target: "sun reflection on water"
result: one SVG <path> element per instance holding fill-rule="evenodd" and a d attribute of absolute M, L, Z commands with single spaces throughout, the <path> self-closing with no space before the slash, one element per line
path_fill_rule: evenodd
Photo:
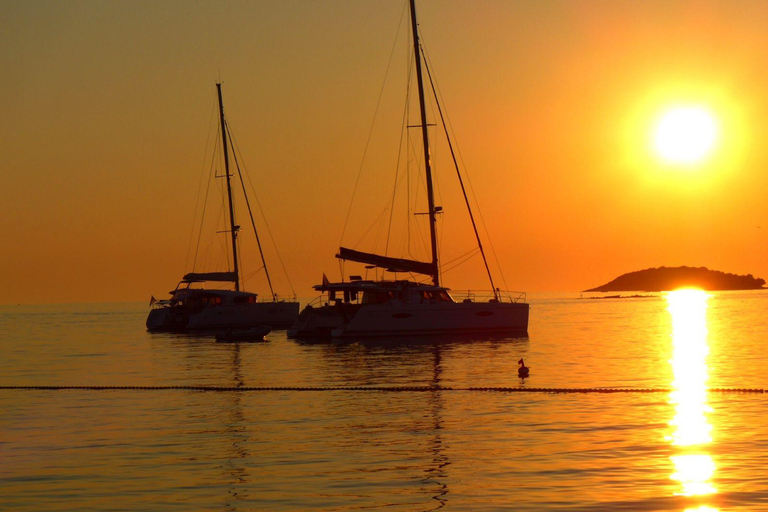
<path fill-rule="evenodd" d="M 707 403 L 707 357 L 709 350 L 707 343 L 707 301 L 710 295 L 700 290 L 678 290 L 667 294 L 667 309 L 672 317 L 672 339 L 673 349 L 671 362 L 674 376 L 670 401 L 675 407 L 675 416 L 670 423 L 674 430 L 668 439 L 677 452 L 671 458 L 676 469 L 670 478 L 681 483 L 677 494 L 685 496 L 704 496 L 718 492 L 712 483 L 716 468 L 715 462 L 706 450 L 706 445 L 712 442 L 712 427 L 706 417 L 712 410 Z M 707 506 L 690 510 L 711 511 L 718 510 Z"/>
<path fill-rule="evenodd" d="M 676 454 L 671 457 L 675 470 L 670 478 L 679 482 L 681 487 L 677 494 L 685 496 L 702 496 L 717 493 L 716 489 L 711 482 L 716 470 L 715 462 L 706 450 L 706 445 L 712 441 L 711 427 L 706 416 L 712 411 L 707 402 L 707 388 L 708 370 L 706 361 L 708 353 L 706 312 L 709 295 L 701 290 L 686 289 L 670 292 L 666 297 L 672 320 L 672 331 L 673 353 L 671 361 L 674 376 L 670 401 L 675 407 L 675 415 L 670 425 L 674 428 L 668 440 L 676 450 Z M 705 506 L 689 510 L 714 511 L 718 510 Z"/>

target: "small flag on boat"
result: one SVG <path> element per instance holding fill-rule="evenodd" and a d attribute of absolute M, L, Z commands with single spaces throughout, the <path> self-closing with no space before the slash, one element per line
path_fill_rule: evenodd
<path fill-rule="evenodd" d="M 157 303 L 157 300 L 152 294 L 149 304 L 149 306 L 152 306 L 156 301 Z"/>
<path fill-rule="evenodd" d="M 325 273 L 323 273 L 322 280 L 322 285 L 325 286 L 329 285 L 329 281 Z"/>

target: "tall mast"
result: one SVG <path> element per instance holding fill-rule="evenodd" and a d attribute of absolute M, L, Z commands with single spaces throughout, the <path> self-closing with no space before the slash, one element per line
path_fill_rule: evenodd
<path fill-rule="evenodd" d="M 423 85 L 418 28 L 415 9 L 415 0 L 410 0 L 410 6 L 417 78 L 420 106 L 421 123 L 423 140 L 425 168 L 427 184 L 428 200 L 428 213 L 432 253 L 432 263 L 434 270 L 432 276 L 434 285 L 439 287 L 439 273 L 437 249 L 436 224 L 436 218 L 429 146 L 424 90 Z"/>
<path fill-rule="evenodd" d="M 237 231 L 238 227 L 235 223 L 231 184 L 231 177 L 229 169 L 229 160 L 227 138 L 227 132 L 225 120 L 223 103 L 221 87 L 221 83 L 217 83 L 218 98 L 220 110 L 220 119 L 225 167 L 225 172 L 228 197 L 230 228 L 233 259 L 234 265 L 233 269 L 235 276 L 235 290 L 239 291 L 240 289 L 237 250 Z"/>

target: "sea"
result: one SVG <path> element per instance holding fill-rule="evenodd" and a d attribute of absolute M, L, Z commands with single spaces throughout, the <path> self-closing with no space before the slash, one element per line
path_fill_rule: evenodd
<path fill-rule="evenodd" d="M 528 336 L 358 340 L 340 343 L 295 341 L 276 330 L 258 343 L 217 343 L 211 335 L 150 334 L 143 326 L 149 309 L 145 303 L 0 305 L 0 511 L 434 511 L 768 511 L 768 295 L 767 291 L 623 293 L 616 299 L 593 294 L 529 294 L 530 320 Z M 524 381 L 517 376 L 521 358 L 531 373 Z"/>

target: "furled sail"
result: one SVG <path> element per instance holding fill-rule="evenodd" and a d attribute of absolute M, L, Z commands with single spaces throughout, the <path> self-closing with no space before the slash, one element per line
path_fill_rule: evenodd
<path fill-rule="evenodd" d="M 233 272 L 209 272 L 207 273 L 189 273 L 184 276 L 183 281 L 188 282 L 216 281 L 219 282 L 237 282 L 238 280 L 237 273 Z"/>
<path fill-rule="evenodd" d="M 342 247 L 340 247 L 339 252 L 336 257 L 340 259 L 363 263 L 387 269 L 391 271 L 402 272 L 411 272 L 433 276 L 437 273 L 436 265 L 432 263 L 382 256 L 358 251 Z"/>

